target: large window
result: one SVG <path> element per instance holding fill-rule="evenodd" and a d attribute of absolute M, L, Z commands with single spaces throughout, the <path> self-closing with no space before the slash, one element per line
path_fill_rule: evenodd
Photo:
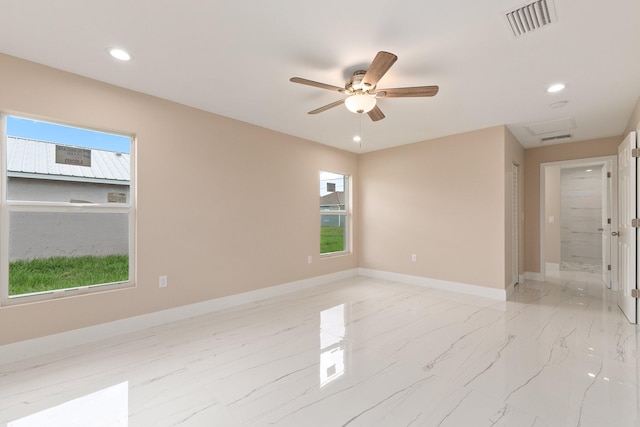
<path fill-rule="evenodd" d="M 2 159 L 0 255 L 0 284 L 3 304 L 50 298 L 130 285 L 133 281 L 133 202 L 134 198 L 132 148 L 132 137 L 61 125 L 7 115 L 2 115 Z"/>
<path fill-rule="evenodd" d="M 331 254 L 348 252 L 349 218 L 349 208 L 348 204 L 349 196 L 349 177 L 346 175 L 322 171 L 320 174 L 320 244 L 320 254 Z"/>

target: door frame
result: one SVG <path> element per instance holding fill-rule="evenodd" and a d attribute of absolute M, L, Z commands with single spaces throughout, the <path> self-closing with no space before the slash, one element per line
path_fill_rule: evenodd
<path fill-rule="evenodd" d="M 540 222 L 540 233 L 539 237 L 540 245 L 540 268 L 542 280 L 546 280 L 545 242 L 546 226 L 546 180 L 545 176 L 546 168 L 551 167 L 574 167 L 601 166 L 610 165 L 612 174 L 611 180 L 615 180 L 612 189 L 612 193 L 610 199 L 611 204 L 610 209 L 612 220 L 611 231 L 618 231 L 617 190 L 617 155 L 606 156 L 540 163 L 540 210 L 539 214 Z M 615 244 L 611 243 L 611 266 L 617 265 L 617 238 Z M 612 290 L 618 290 L 617 273 L 616 269 L 612 267 L 611 282 L 611 286 Z"/>
<path fill-rule="evenodd" d="M 515 286 L 522 282 L 520 274 L 520 245 L 522 237 L 520 228 L 521 224 L 521 204 L 520 200 L 521 194 L 520 190 L 521 176 L 520 165 L 517 161 L 512 161 L 511 192 L 512 196 L 511 205 L 511 240 L 512 244 L 511 253 L 511 286 Z"/>

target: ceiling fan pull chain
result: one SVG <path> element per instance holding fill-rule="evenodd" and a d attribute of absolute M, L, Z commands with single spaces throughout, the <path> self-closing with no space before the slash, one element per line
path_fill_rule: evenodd
<path fill-rule="evenodd" d="M 359 137 L 360 137 L 359 141 L 359 145 L 360 151 L 362 148 L 362 118 L 363 114 L 359 114 Z"/>

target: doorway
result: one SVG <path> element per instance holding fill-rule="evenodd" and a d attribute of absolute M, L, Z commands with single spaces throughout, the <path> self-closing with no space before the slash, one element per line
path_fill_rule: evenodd
<path fill-rule="evenodd" d="M 542 273 L 543 277 L 559 275 L 560 271 L 581 271 L 600 275 L 604 284 L 609 288 L 617 289 L 616 269 L 610 267 L 617 262 L 617 240 L 610 234 L 617 229 L 617 216 L 615 187 L 616 167 L 616 156 L 547 163 L 541 164 L 541 234 L 540 238 L 541 246 Z"/>

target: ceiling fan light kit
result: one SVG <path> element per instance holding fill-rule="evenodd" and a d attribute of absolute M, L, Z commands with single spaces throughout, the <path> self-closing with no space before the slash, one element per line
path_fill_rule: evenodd
<path fill-rule="evenodd" d="M 344 102 L 347 109 L 351 112 L 361 114 L 370 112 L 376 105 L 376 100 L 375 96 L 364 93 L 357 93 L 346 98 Z"/>
<path fill-rule="evenodd" d="M 426 86 L 384 89 L 376 89 L 378 82 L 396 61 L 398 56 L 380 50 L 367 70 L 357 70 L 347 81 L 344 88 L 297 77 L 290 78 L 291 82 L 297 83 L 347 94 L 347 98 L 332 103 L 308 112 L 308 114 L 317 114 L 344 103 L 348 110 L 354 113 L 361 114 L 367 113 L 372 121 L 377 121 L 386 117 L 377 105 L 377 98 L 425 97 L 435 96 L 439 91 L 439 86 Z"/>

